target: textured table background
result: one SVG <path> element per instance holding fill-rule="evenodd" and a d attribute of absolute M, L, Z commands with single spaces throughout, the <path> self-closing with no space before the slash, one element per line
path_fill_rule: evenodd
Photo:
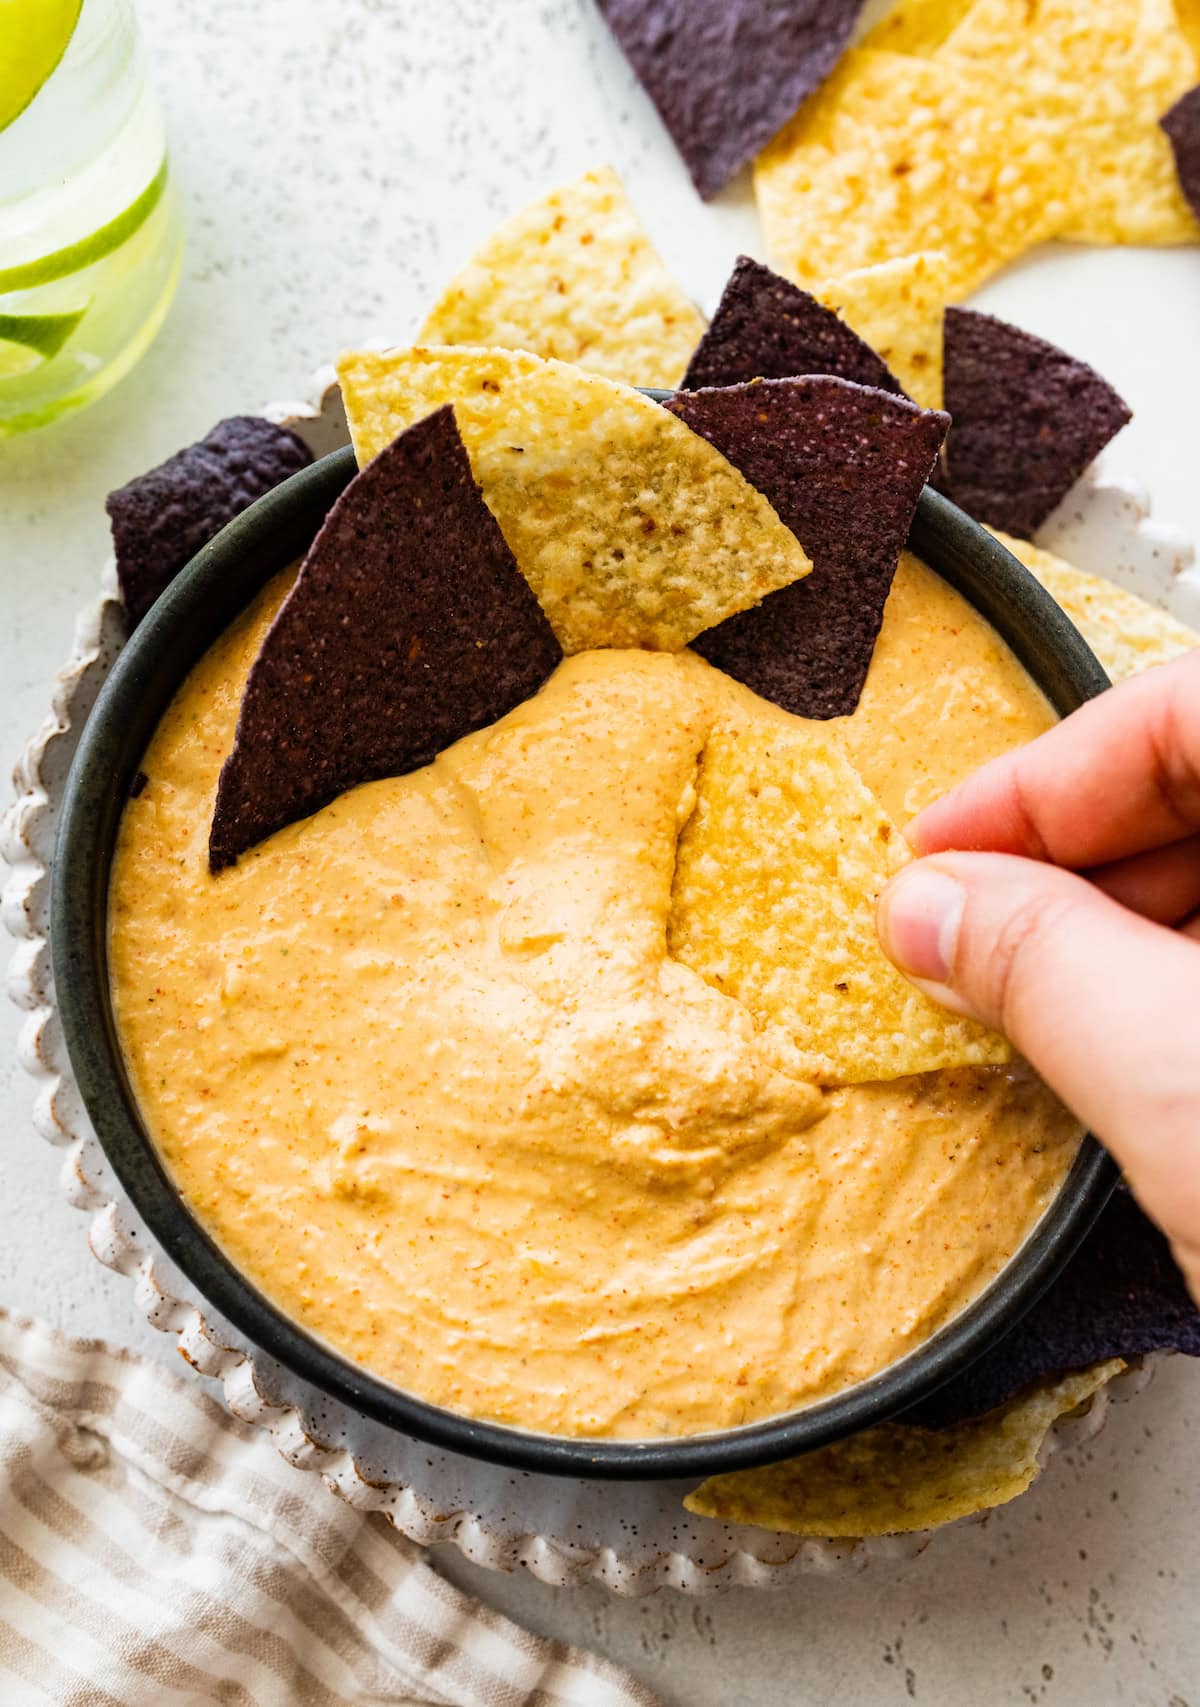
<path fill-rule="evenodd" d="M 747 180 L 704 208 L 587 0 L 157 0 L 142 16 L 165 105 L 190 236 L 184 280 L 165 332 L 137 372 L 89 414 L 20 443 L 0 445 L 0 730 L 11 755 L 44 714 L 50 676 L 67 652 L 75 610 L 92 598 L 106 546 L 105 492 L 207 429 L 221 415 L 302 393 L 311 370 L 357 338 L 407 335 L 439 284 L 501 215 L 542 189 L 604 160 L 617 165 L 672 266 L 709 309 L 738 248 L 760 249 Z M 1043 1485 L 989 1524 L 950 1532 L 907 1568 L 806 1583 L 786 1593 L 619 1603 L 600 1590 L 562 1591 L 481 1572 L 444 1550 L 446 1573 L 537 1629 L 589 1643 L 624 1663 L 680 1706 L 919 1702 L 931 1707 L 1045 1703 L 1071 1707 L 1200 1707 L 1200 1367 L 1168 1366 L 1144 1397 L 1119 1410 L 1094 1446 L 1057 1461 Z M 1111 458 L 1114 467 L 1153 488 L 1157 514 L 1200 538 L 1196 445 L 1200 414 L 1200 254 L 1057 250 L 1013 270 L 979 300 L 1098 363 L 1137 411 Z M 90 1258 L 84 1220 L 56 1194 L 57 1158 L 30 1130 L 30 1086 L 14 1063 L 16 1012 L 0 1009 L 0 1302 L 170 1358 L 172 1346 L 138 1319 L 132 1289 Z"/>

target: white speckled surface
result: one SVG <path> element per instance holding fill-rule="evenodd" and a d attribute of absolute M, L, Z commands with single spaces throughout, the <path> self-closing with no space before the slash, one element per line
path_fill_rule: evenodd
<path fill-rule="evenodd" d="M 669 259 L 702 302 L 710 305 L 737 247 L 759 247 L 744 185 L 704 209 L 585 0 L 160 0 L 142 12 L 168 114 L 190 233 L 184 283 L 165 333 L 140 370 L 91 413 L 37 438 L 0 448 L 0 586 L 9 620 L 0 640 L 0 731 L 11 754 L 43 714 L 48 678 L 67 651 L 74 611 L 91 598 L 106 542 L 103 494 L 231 411 L 290 394 L 341 342 L 407 331 L 435 287 L 497 218 L 530 193 L 601 159 L 618 165 Z M 920 1702 L 940 1707 L 1041 1701 L 1069 1706 L 1200 1707 L 1200 1368 L 1175 1364 L 1002 1521 L 958 1531 L 902 1571 L 807 1583 L 781 1595 L 734 1594 L 706 1605 L 670 1597 L 620 1604 L 599 1590 L 553 1591 L 527 1579 L 497 1579 L 447 1554 L 446 1572 L 537 1628 L 593 1644 L 629 1666 L 679 1706 Z M 1200 250 L 1157 254 L 1055 251 L 1011 272 L 979 300 L 1097 362 L 1138 413 L 1109 462 L 1152 488 L 1156 513 L 1200 539 L 1195 443 L 1200 416 Z M 30 1086 L 12 1060 L 17 1014 L 0 1011 L 0 1301 L 170 1356 L 169 1344 L 143 1325 L 127 1286 L 89 1258 L 81 1220 L 54 1189 L 57 1159 L 29 1127 Z"/>

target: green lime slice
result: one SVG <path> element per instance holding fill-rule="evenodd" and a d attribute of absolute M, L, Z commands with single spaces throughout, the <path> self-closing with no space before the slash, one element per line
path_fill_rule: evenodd
<path fill-rule="evenodd" d="M 75 28 L 83 0 L 0 0 L 0 132 L 13 122 L 30 104 L 61 61 Z"/>
<path fill-rule="evenodd" d="M 44 358 L 35 351 L 20 344 L 0 341 L 0 381 L 18 377 L 28 372 L 41 364 Z"/>
<path fill-rule="evenodd" d="M 0 346 L 4 346 L 5 365 L 1 371 L 16 372 L 50 359 L 59 353 L 83 318 L 89 305 L 70 312 L 36 315 L 0 314 Z"/>
<path fill-rule="evenodd" d="M 8 268 L 0 268 L 0 293 L 39 286 L 81 270 L 118 248 L 133 235 L 149 216 L 161 198 L 167 182 L 167 162 L 165 156 L 156 174 L 140 195 L 119 214 L 92 233 L 72 244 L 32 261 Z M 1 9 L 7 0 L 0 0 Z"/>

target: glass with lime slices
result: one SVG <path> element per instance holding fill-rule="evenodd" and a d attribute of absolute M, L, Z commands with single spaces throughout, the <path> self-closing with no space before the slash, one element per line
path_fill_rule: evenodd
<path fill-rule="evenodd" d="M 0 438 L 43 425 L 95 399 L 124 375 L 150 344 L 164 317 L 179 274 L 183 231 L 168 176 L 162 121 L 145 69 L 131 0 L 0 0 Z"/>

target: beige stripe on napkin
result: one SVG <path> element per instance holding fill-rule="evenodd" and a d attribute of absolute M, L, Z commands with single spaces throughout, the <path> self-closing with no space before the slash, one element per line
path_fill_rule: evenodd
<path fill-rule="evenodd" d="M 654 1707 L 654 1697 L 622 1673 L 585 1652 L 532 1636 L 447 1584 L 381 1514 L 359 1515 L 314 1476 L 288 1466 L 265 1433 L 237 1422 L 195 1384 L 97 1341 L 69 1341 L 43 1325 L 0 1311 L 0 1704 L 10 1707 L 280 1707 L 380 1703 L 409 1707 Z"/>

